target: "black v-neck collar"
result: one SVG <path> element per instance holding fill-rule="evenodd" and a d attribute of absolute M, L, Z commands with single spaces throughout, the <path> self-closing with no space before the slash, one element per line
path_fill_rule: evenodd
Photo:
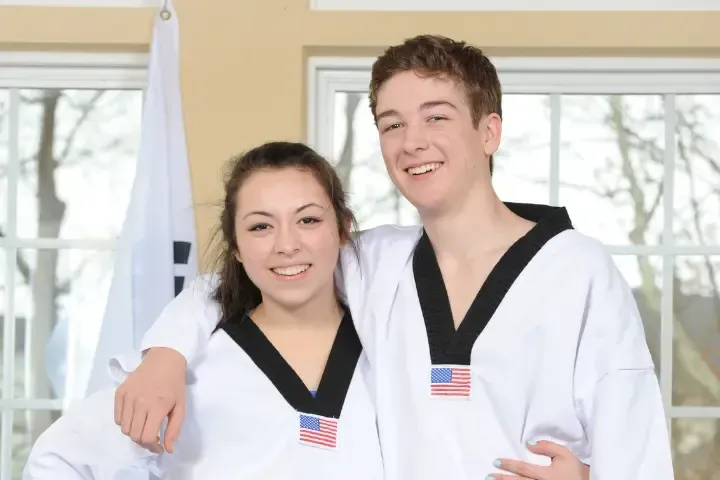
<path fill-rule="evenodd" d="M 518 216 L 537 223 L 530 231 L 511 246 L 490 272 L 456 331 L 446 288 L 432 245 L 425 230 L 417 245 L 413 257 L 413 271 L 419 300 L 424 319 L 429 342 L 432 365 L 469 365 L 472 348 L 514 282 L 523 270 L 546 243 L 558 234 L 573 227 L 565 208 L 530 204 L 505 203 L 505 205 Z"/>
<path fill-rule="evenodd" d="M 247 354 L 273 384 L 289 404 L 299 412 L 318 415 L 331 418 L 339 418 L 361 353 L 362 347 L 350 314 L 347 309 L 341 321 L 316 393 L 314 397 L 297 374 L 247 314 L 235 316 L 225 323 L 221 327 Z"/>

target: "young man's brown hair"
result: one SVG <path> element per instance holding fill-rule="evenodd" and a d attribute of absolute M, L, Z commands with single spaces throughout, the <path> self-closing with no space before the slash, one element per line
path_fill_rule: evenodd
<path fill-rule="evenodd" d="M 438 77 L 457 82 L 465 91 L 473 122 L 473 126 L 477 128 L 482 118 L 491 113 L 497 113 L 502 119 L 501 94 L 501 86 L 495 67 L 479 48 L 461 41 L 456 41 L 446 37 L 435 35 L 421 35 L 406 40 L 401 44 L 389 48 L 373 63 L 370 87 L 370 105 L 373 116 L 376 117 L 377 95 L 379 90 L 388 79 L 401 72 L 412 71 L 421 76 Z M 493 160 L 490 156 L 490 172 L 493 168 Z"/>

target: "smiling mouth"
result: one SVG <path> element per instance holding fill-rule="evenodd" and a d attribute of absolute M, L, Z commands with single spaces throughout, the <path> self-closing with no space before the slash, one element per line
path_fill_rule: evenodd
<path fill-rule="evenodd" d="M 429 163 L 423 165 L 406 169 L 406 172 L 414 176 L 422 175 L 439 169 L 443 164 L 441 163 Z"/>
<path fill-rule="evenodd" d="M 311 264 L 303 264 L 286 267 L 279 267 L 270 269 L 276 274 L 285 277 L 294 277 L 299 275 L 305 272 L 310 268 Z"/>

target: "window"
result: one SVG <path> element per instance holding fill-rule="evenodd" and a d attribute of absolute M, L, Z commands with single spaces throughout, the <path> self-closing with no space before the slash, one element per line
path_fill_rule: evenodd
<path fill-rule="evenodd" d="M 31 445 L 72 399 L 80 397 L 89 374 L 113 268 L 113 249 L 123 222 L 130 194 L 139 142 L 145 67 L 144 56 L 0 54 L 0 234 L 0 371 L 0 478 L 19 478 Z"/>
<path fill-rule="evenodd" d="M 720 62 L 714 60 L 576 59 L 496 59 L 503 88 L 504 137 L 495 161 L 494 184 L 503 200 L 566 205 L 577 229 L 604 242 L 632 287 L 644 321 L 649 346 L 656 365 L 671 427 L 677 480 L 708 478 L 720 469 L 720 347 L 720 137 Z M 417 224 L 417 211 L 396 191 L 385 171 L 367 99 L 371 59 L 312 58 L 309 67 L 309 142 L 334 160 L 345 183 L 362 229 L 385 223 Z"/>

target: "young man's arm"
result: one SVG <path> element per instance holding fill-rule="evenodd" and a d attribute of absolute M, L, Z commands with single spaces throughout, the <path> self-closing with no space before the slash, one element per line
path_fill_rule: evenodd
<path fill-rule="evenodd" d="M 113 401 L 114 388 L 107 388 L 99 391 L 75 404 L 40 436 L 33 446 L 22 475 L 22 480 L 98 480 L 103 479 L 148 480 L 152 474 L 158 477 L 162 475 L 158 460 L 160 455 L 151 453 L 132 442 L 127 436 L 123 435 L 107 413 Z"/>
<path fill-rule="evenodd" d="M 602 250 L 593 262 L 587 302 L 585 324 L 578 351 L 575 376 L 576 404 L 580 418 L 585 427 L 591 447 L 591 480 L 674 480 L 668 429 L 661 395 L 651 356 L 646 342 L 643 325 L 632 292 L 608 254 Z"/>
<path fill-rule="evenodd" d="M 169 304 L 143 338 L 140 348 L 146 353 L 141 364 L 137 367 L 124 365 L 117 359 L 113 360 L 117 368 L 124 370 L 128 377 L 116 390 L 114 410 L 115 423 L 120 426 L 120 430 L 134 441 L 155 452 L 162 451 L 157 439 L 163 422 L 168 417 L 168 424 L 163 440 L 164 448 L 172 453 L 172 445 L 179 435 L 185 411 L 185 384 L 187 365 L 192 363 L 204 350 L 211 334 L 218 324 L 220 317 L 219 306 L 210 296 L 216 283 L 216 276 L 200 276 Z"/>

